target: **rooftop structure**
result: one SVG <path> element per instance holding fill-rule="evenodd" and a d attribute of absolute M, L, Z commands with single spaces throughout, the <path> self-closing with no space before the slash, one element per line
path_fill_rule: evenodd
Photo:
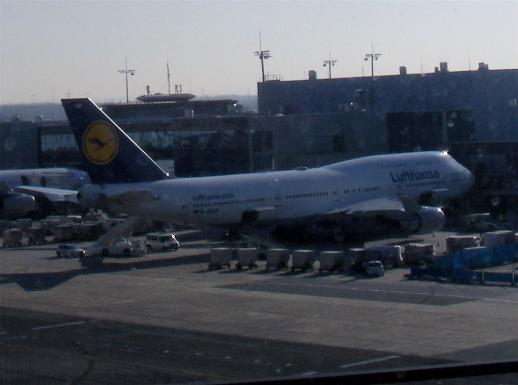
<path fill-rule="evenodd" d="M 518 69 L 498 70 L 489 70 L 487 64 L 481 62 L 477 71 L 467 71 L 449 72 L 447 64 L 443 61 L 434 73 L 420 74 L 408 74 L 405 67 L 401 67 L 398 75 L 324 79 L 317 79 L 313 72 L 308 80 L 282 81 L 268 81 L 258 84 L 258 97 L 259 113 L 263 115 L 286 115 L 316 113 L 330 113 L 352 111 L 370 111 L 377 114 L 383 119 L 389 120 L 392 113 L 420 113 L 437 112 L 445 114 L 462 110 L 465 117 L 472 120 L 474 127 L 474 135 L 461 137 L 457 140 L 481 140 L 485 141 L 518 140 Z"/>

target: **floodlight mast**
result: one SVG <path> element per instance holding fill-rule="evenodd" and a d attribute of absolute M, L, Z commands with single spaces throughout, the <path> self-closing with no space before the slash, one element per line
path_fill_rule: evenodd
<path fill-rule="evenodd" d="M 326 67 L 327 65 L 328 69 L 328 78 L 331 79 L 332 77 L 332 68 L 338 60 L 335 60 L 331 58 L 331 53 L 329 53 L 329 59 L 324 61 L 323 66 Z"/>
<path fill-rule="evenodd" d="M 129 104 L 129 100 L 128 83 L 128 73 L 134 76 L 136 70 L 131 70 L 133 69 L 128 70 L 127 61 L 127 56 L 125 59 L 125 69 L 122 69 L 117 72 L 122 73 L 126 74 L 125 75 L 126 94 L 126 100 L 127 104 Z"/>
<path fill-rule="evenodd" d="M 374 53 L 373 43 L 372 45 L 371 43 L 371 53 L 369 53 L 365 54 L 364 60 L 367 61 L 370 59 L 371 63 L 371 77 L 374 78 L 374 60 L 378 61 L 379 56 L 381 56 L 381 53 Z"/>
<path fill-rule="evenodd" d="M 260 58 L 261 64 L 262 78 L 262 82 L 265 82 L 264 61 L 264 60 L 270 58 L 271 56 L 270 51 L 268 50 L 262 50 L 261 39 L 261 34 L 259 34 L 259 40 L 260 46 L 259 51 L 255 51 L 254 54 Z"/>
<path fill-rule="evenodd" d="M 167 73 L 168 89 L 168 95 L 171 95 L 171 89 L 170 76 L 170 72 L 169 63 L 167 60 Z"/>

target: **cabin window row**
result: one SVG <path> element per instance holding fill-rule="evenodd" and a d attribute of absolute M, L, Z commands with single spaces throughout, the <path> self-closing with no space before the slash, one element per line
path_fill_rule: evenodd
<path fill-rule="evenodd" d="M 344 194 L 350 193 L 365 192 L 370 192 L 381 191 L 381 189 L 379 186 L 376 186 L 372 187 L 368 187 L 352 189 L 346 189 L 344 190 Z"/>
<path fill-rule="evenodd" d="M 257 203 L 264 202 L 266 198 L 255 198 L 253 199 L 240 200 L 226 201 L 218 201 L 202 203 L 197 203 L 193 204 L 193 207 L 205 207 L 224 206 L 240 204 Z"/>
<path fill-rule="evenodd" d="M 296 194 L 288 195 L 287 194 L 286 199 L 292 199 L 303 198 L 314 197 L 327 196 L 328 194 L 328 192 L 316 192 L 312 193 L 310 193 Z"/>

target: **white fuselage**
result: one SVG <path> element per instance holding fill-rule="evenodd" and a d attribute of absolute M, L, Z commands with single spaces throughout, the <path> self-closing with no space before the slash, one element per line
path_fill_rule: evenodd
<path fill-rule="evenodd" d="M 38 169 L 1 170 L 0 171 L 0 183 L 5 183 L 10 189 L 20 186 L 37 186 L 59 188 L 64 189 L 77 190 L 83 185 L 90 183 L 89 177 L 87 173 L 80 170 L 65 168 L 42 168 Z"/>
<path fill-rule="evenodd" d="M 81 189 L 82 195 L 103 194 L 108 197 L 131 191 L 150 191 L 154 199 L 135 200 L 114 209 L 131 215 L 197 225 L 229 225 L 241 223 L 245 212 L 259 211 L 259 221 L 295 221 L 332 212 L 359 202 L 380 198 L 398 199 L 404 196 L 416 200 L 424 193 L 439 191 L 443 198 L 450 198 L 461 194 L 471 187 L 473 180 L 472 174 L 445 152 L 419 152 L 413 153 L 369 156 L 311 169 L 194 178 L 168 179 L 147 183 L 88 185 Z"/>

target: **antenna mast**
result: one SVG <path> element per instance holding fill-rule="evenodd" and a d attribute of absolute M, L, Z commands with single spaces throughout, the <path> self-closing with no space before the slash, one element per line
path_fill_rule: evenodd
<path fill-rule="evenodd" d="M 167 73 L 168 89 L 168 95 L 171 95 L 171 89 L 170 76 L 170 72 L 169 63 L 167 60 Z"/>
<path fill-rule="evenodd" d="M 268 50 L 262 50 L 261 37 L 261 33 L 259 33 L 259 42 L 260 44 L 259 51 L 255 51 L 254 54 L 260 58 L 261 63 L 262 77 L 262 81 L 265 82 L 264 62 L 264 60 L 270 58 L 271 56 L 270 51 Z"/>
<path fill-rule="evenodd" d="M 127 104 L 129 104 L 129 100 L 128 83 L 128 73 L 134 76 L 136 70 L 131 70 L 133 69 L 128 70 L 127 61 L 127 56 L 125 59 L 125 69 L 122 69 L 117 72 L 122 73 L 126 74 L 125 75 L 126 91 L 126 100 Z"/>

